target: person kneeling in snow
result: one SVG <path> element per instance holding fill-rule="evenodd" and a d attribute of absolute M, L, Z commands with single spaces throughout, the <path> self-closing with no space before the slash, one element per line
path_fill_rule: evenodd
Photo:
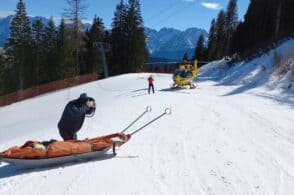
<path fill-rule="evenodd" d="M 88 97 L 86 93 L 82 93 L 79 98 L 71 101 L 66 105 L 61 118 L 58 124 L 59 132 L 64 141 L 69 140 L 77 140 L 77 134 L 76 134 L 81 128 L 83 124 L 85 117 L 91 117 L 95 114 L 96 104 L 94 99 L 90 97 Z"/>

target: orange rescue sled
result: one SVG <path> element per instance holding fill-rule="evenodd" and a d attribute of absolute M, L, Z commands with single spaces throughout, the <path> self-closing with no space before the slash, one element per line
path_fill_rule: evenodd
<path fill-rule="evenodd" d="M 24 145 L 20 146 L 15 146 L 8 149 L 0 153 L 0 163 L 1 161 L 21 167 L 30 168 L 48 167 L 49 166 L 58 165 L 66 163 L 71 162 L 83 161 L 101 157 L 107 153 L 111 148 L 114 156 L 116 155 L 115 148 L 124 144 L 131 138 L 131 136 L 142 130 L 144 128 L 160 118 L 165 115 L 170 115 L 172 109 L 166 108 L 164 112 L 136 130 L 129 134 L 125 134 L 126 130 L 128 129 L 137 121 L 144 115 L 152 110 L 149 105 L 144 112 L 138 117 L 128 126 L 121 132 L 104 136 L 96 137 L 91 139 L 81 140 L 59 141 L 54 140 L 49 142 L 27 141 Z"/>
<path fill-rule="evenodd" d="M 103 156 L 108 151 L 112 148 L 113 149 L 113 153 L 115 156 L 115 147 L 120 146 L 125 143 L 129 140 L 131 136 L 125 134 L 119 133 L 109 135 L 80 141 L 73 140 L 67 141 L 54 141 L 46 142 L 28 141 L 23 145 L 19 147 L 17 146 L 12 147 L 0 153 L 0 160 L 20 167 L 31 168 L 36 168 L 61 164 L 86 160 L 89 160 Z M 121 141 L 114 141 L 114 139 L 118 139 Z"/>

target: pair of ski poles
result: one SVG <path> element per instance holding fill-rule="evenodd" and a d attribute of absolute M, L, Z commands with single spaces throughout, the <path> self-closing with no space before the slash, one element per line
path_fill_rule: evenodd
<path fill-rule="evenodd" d="M 170 115 L 172 112 L 173 111 L 169 108 L 165 108 L 164 112 L 151 120 L 137 129 L 130 133 L 128 133 L 132 136 L 140 131 L 146 127 L 159 119 L 165 115 Z M 144 112 L 140 115 L 133 121 L 123 130 L 119 133 L 124 133 L 135 123 L 147 113 L 152 111 L 152 110 L 151 106 L 147 106 Z M 115 149 L 117 142 L 114 142 L 113 144 L 112 151 L 113 149 L 113 154 L 116 155 L 116 149 Z"/>
<path fill-rule="evenodd" d="M 130 133 L 130 135 L 133 135 L 137 133 L 143 129 L 159 119 L 165 115 L 170 115 L 172 112 L 173 111 L 169 108 L 165 108 L 164 112 L 151 120 L 151 121 L 148 122 L 137 129 Z M 147 113 L 152 111 L 152 110 L 151 106 L 147 106 L 144 112 L 140 115 L 133 121 L 122 131 L 120 132 L 122 133 L 126 132 L 129 128 L 141 118 Z"/>

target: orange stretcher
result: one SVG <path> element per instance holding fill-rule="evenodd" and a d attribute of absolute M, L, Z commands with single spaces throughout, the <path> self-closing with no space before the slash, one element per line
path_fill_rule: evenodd
<path fill-rule="evenodd" d="M 151 112 L 151 107 L 148 106 L 144 112 L 127 127 L 121 132 L 93 138 L 89 139 L 81 140 L 76 140 L 60 141 L 54 140 L 42 142 L 36 141 L 29 141 L 25 142 L 22 146 L 14 146 L 0 153 L 0 161 L 18 166 L 28 168 L 35 168 L 56 165 L 72 162 L 87 160 L 89 160 L 100 157 L 106 154 L 111 149 L 114 156 L 116 155 L 116 148 L 121 146 L 130 140 L 131 136 L 137 133 L 150 124 L 162 117 L 162 116 L 171 114 L 171 109 L 167 108 L 163 113 L 152 120 L 146 124 L 129 134 L 125 133 L 130 127 L 144 115 L 148 112 Z"/>

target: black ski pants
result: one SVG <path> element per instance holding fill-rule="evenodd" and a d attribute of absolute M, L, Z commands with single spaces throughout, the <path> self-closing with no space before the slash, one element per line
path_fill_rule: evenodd
<path fill-rule="evenodd" d="M 149 95 L 150 94 L 150 90 L 152 87 L 152 91 L 154 94 L 154 85 L 153 84 L 149 84 L 148 91 Z"/>

